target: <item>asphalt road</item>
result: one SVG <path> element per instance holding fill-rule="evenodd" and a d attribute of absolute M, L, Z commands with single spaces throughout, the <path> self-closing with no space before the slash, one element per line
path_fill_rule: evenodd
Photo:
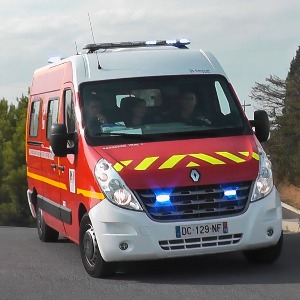
<path fill-rule="evenodd" d="M 300 234 L 285 234 L 283 252 L 281 257 L 274 265 L 252 265 L 247 263 L 241 253 L 232 253 L 220 255 L 203 256 L 195 258 L 159 261 L 124 263 L 120 265 L 119 272 L 111 279 L 99 279 L 91 278 L 85 271 L 82 265 L 78 246 L 65 239 L 61 239 L 56 243 L 43 243 L 39 241 L 36 230 L 28 228 L 0 227 L 0 299 L 62 299 L 123 299 L 203 299 L 300 299 Z"/>

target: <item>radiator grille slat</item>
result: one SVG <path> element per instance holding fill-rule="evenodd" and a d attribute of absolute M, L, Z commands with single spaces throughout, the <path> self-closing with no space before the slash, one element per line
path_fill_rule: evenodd
<path fill-rule="evenodd" d="M 159 246 L 160 244 L 161 249 L 170 251 L 171 250 L 179 250 L 190 249 L 201 248 L 214 247 L 230 245 L 234 244 L 238 244 L 241 240 L 243 235 L 242 233 L 237 233 L 239 234 L 231 234 L 198 238 L 183 239 L 169 240 L 159 241 Z"/>
<path fill-rule="evenodd" d="M 156 189 L 138 190 L 134 191 L 146 212 L 153 220 L 160 221 L 185 220 L 199 220 L 209 218 L 219 218 L 241 214 L 247 209 L 252 182 L 238 182 L 236 183 L 201 186 L 181 187 L 162 189 Z M 167 193 L 171 199 L 163 203 L 156 201 L 156 196 L 162 193 Z M 225 196 L 224 191 L 229 188 L 234 189 L 236 194 L 233 196 Z"/>

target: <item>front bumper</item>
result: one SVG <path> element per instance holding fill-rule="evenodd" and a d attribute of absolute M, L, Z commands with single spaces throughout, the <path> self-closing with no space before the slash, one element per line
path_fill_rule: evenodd
<path fill-rule="evenodd" d="M 105 261 L 127 261 L 166 258 L 179 257 L 235 251 L 245 250 L 268 247 L 277 243 L 280 237 L 282 229 L 282 210 L 279 195 L 275 187 L 274 187 L 271 193 L 263 199 L 250 204 L 246 212 L 241 215 L 208 220 L 171 222 L 166 223 L 152 221 L 144 212 L 133 211 L 120 208 L 112 204 L 106 199 L 101 202 L 90 210 L 89 215 L 94 228 L 100 251 Z M 227 222 L 228 226 L 228 233 L 218 236 L 214 236 L 202 238 L 199 236 L 197 242 L 193 244 L 193 248 L 189 246 L 191 241 L 180 238 L 176 238 L 175 226 L 182 225 L 188 226 L 205 224 L 215 222 Z M 125 250 L 120 250 L 120 243 L 127 243 L 129 247 Z M 266 232 L 272 228 L 273 233 L 270 237 Z"/>

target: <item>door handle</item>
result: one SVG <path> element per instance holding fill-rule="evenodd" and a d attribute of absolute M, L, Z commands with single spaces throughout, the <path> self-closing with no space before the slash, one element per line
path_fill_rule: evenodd
<path fill-rule="evenodd" d="M 58 168 L 60 171 L 64 171 L 65 169 L 65 167 L 61 165 L 59 165 Z"/>
<path fill-rule="evenodd" d="M 51 166 L 52 169 L 55 170 L 57 166 L 56 164 L 52 163 Z"/>

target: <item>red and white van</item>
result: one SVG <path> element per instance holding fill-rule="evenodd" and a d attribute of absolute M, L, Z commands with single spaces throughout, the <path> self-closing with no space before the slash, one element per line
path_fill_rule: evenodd
<path fill-rule="evenodd" d="M 282 214 L 280 198 L 273 182 L 271 164 L 259 142 L 267 140 L 269 133 L 268 117 L 264 111 L 255 112 L 253 121 L 248 121 L 230 82 L 216 58 L 209 52 L 188 49 L 188 40 L 173 40 L 94 44 L 85 45 L 83 53 L 64 59 L 59 59 L 34 72 L 29 105 L 26 136 L 26 147 L 29 205 L 33 216 L 37 218 L 38 233 L 41 240 L 47 242 L 57 240 L 60 234 L 79 244 L 84 267 L 91 276 L 104 277 L 116 271 L 117 262 L 123 261 L 170 258 L 241 250 L 249 261 L 268 263 L 275 261 L 279 257 L 282 246 Z M 89 119 L 93 113 L 93 129 Z"/>

